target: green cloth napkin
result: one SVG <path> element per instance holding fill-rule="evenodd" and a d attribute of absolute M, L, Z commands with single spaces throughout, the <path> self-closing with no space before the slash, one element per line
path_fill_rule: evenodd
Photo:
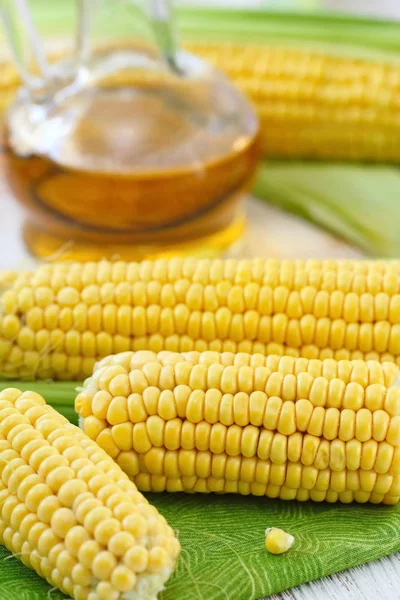
<path fill-rule="evenodd" d="M 182 544 L 182 550 L 177 569 L 161 596 L 161 600 L 255 600 L 383 556 L 400 550 L 400 506 L 391 507 L 368 505 L 350 505 L 289 502 L 249 496 L 224 495 L 147 494 L 149 501 L 157 507 L 175 530 Z M 50 586 L 23 565 L 7 551 L 0 547 L 0 600 L 60 600 L 66 597 L 58 591 L 49 592 Z M 20 383 L 0 382 L 0 390 L 11 386 L 37 391 L 66 416 L 71 415 L 76 383 Z M 276 556 L 269 554 L 264 547 L 264 531 L 271 526 L 281 528 L 295 536 L 295 544 L 287 554 Z"/>
<path fill-rule="evenodd" d="M 382 556 L 399 549 L 400 508 L 359 505 L 339 505 L 287 502 L 254 497 L 170 494 L 147 494 L 148 500 L 158 508 L 178 534 L 182 545 L 182 551 L 177 570 L 168 583 L 166 589 L 160 596 L 161 600 L 254 600 Z M 50 586 L 1 548 L 0 553 L 0 600 L 60 600 L 67 597 L 55 590 L 49 595 Z M 264 546 L 264 530 L 270 526 L 281 527 L 295 536 L 295 544 L 287 554 L 276 556 L 269 554 Z"/>

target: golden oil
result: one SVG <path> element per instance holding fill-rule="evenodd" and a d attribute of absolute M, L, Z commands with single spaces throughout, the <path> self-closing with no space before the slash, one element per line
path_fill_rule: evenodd
<path fill-rule="evenodd" d="M 39 257 L 58 256 L 66 260 L 93 260 L 116 257 L 132 260 L 185 253 L 215 256 L 227 250 L 240 237 L 244 227 L 243 198 L 248 189 L 258 158 L 258 123 L 247 103 L 236 92 L 223 78 L 210 80 L 201 74 L 194 81 L 167 76 L 128 71 L 102 79 L 101 85 L 89 86 L 68 96 L 60 103 L 46 103 L 46 117 L 29 138 L 23 131 L 26 107 L 15 108 L 3 157 L 6 175 L 16 197 L 26 209 L 24 232 L 26 243 L 33 254 Z"/>

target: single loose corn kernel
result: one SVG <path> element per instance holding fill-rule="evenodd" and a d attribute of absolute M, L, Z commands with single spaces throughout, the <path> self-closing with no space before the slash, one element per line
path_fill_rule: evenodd
<path fill-rule="evenodd" d="M 281 554 L 287 552 L 292 546 L 296 538 L 279 528 L 268 528 L 265 532 L 265 546 L 270 553 L 275 554 Z"/>

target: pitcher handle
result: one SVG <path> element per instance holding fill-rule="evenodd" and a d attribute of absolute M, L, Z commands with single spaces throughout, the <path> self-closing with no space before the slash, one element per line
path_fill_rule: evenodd
<path fill-rule="evenodd" d="M 46 57 L 45 52 L 32 16 L 27 0 L 0 0 L 0 18 L 3 24 L 6 38 L 17 68 L 25 86 L 32 94 L 38 95 L 49 86 L 51 78 L 51 69 Z"/>
<path fill-rule="evenodd" d="M 149 19 L 150 19 L 159 49 L 165 61 L 173 71 L 179 74 L 180 71 L 177 60 L 178 51 L 177 30 L 175 18 L 175 14 L 171 0 L 149 0 L 148 5 Z"/>

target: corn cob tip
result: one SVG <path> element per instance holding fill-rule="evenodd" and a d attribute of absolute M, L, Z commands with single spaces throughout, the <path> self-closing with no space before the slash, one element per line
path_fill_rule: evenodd
<path fill-rule="evenodd" d="M 165 520 L 147 501 L 114 461 L 94 442 L 48 405 L 40 395 L 32 392 L 22 392 L 14 387 L 0 391 L 0 540 L 16 557 L 55 587 L 77 600 L 155 600 L 173 570 L 180 548 L 179 542 Z"/>

